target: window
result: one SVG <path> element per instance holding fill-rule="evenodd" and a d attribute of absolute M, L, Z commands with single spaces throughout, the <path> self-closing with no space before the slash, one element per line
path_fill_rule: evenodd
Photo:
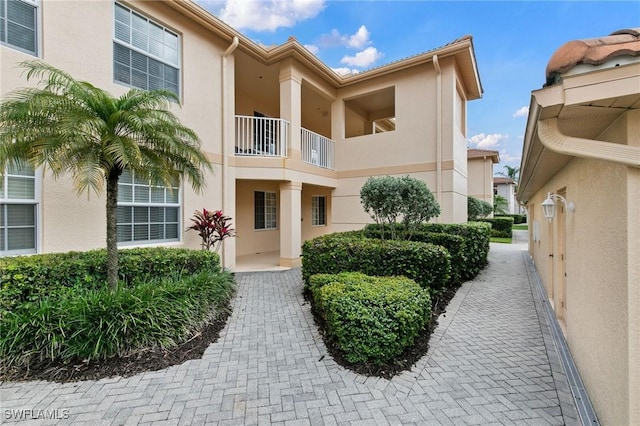
<path fill-rule="evenodd" d="M 326 226 L 326 197 L 322 196 L 312 196 L 312 226 Z"/>
<path fill-rule="evenodd" d="M 169 187 L 158 185 L 152 185 L 134 176 L 128 171 L 124 171 L 120 177 L 118 189 L 117 226 L 117 239 L 119 243 L 134 243 L 178 241 L 180 237 L 179 228 L 180 223 L 179 218 L 180 205 L 179 200 L 179 183 Z"/>
<path fill-rule="evenodd" d="M 37 249 L 37 226 L 36 178 L 34 170 L 29 166 L 9 168 L 6 173 L 0 177 L 0 255 L 6 255 L 35 253 Z"/>
<path fill-rule="evenodd" d="M 22 0 L 0 0 L 0 41 L 2 44 L 33 55 L 37 55 L 38 25 L 37 11 L 38 5 L 36 1 Z"/>
<path fill-rule="evenodd" d="M 115 8 L 114 37 L 114 81 L 145 90 L 166 89 L 179 95 L 179 36 L 139 14 L 121 5 L 116 3 Z"/>
<path fill-rule="evenodd" d="M 276 194 L 275 192 L 254 191 L 254 202 L 255 208 L 254 213 L 254 220 L 255 224 L 254 229 L 258 230 L 261 229 L 276 229 L 277 225 Z"/>

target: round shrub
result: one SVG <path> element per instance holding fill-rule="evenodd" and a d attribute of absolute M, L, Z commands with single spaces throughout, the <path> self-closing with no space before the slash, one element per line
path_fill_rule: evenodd
<path fill-rule="evenodd" d="M 404 277 L 373 277 L 358 273 L 343 273 L 335 275 L 315 275 L 310 278 L 314 304 L 325 321 L 327 337 L 333 341 L 344 354 L 346 360 L 353 363 L 371 363 L 380 365 L 396 357 L 415 342 L 416 337 L 421 333 L 430 321 L 431 305 L 428 290 L 423 289 L 412 280 Z"/>

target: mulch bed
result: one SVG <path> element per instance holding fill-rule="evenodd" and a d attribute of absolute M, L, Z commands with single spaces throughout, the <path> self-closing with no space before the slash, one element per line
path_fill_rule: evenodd
<path fill-rule="evenodd" d="M 144 372 L 160 370 L 193 359 L 200 359 L 208 347 L 219 339 L 220 331 L 224 328 L 229 314 L 227 314 L 206 326 L 185 343 L 169 350 L 158 348 L 150 349 L 125 357 L 116 357 L 101 361 L 69 363 L 63 363 L 59 361 L 46 361 L 31 366 L 29 370 L 9 370 L 0 376 L 0 380 L 5 381 L 44 380 L 64 383 L 85 380 L 94 380 L 114 376 L 129 377 Z"/>
<path fill-rule="evenodd" d="M 159 370 L 194 359 L 200 359 L 208 347 L 217 340 L 227 321 L 228 315 L 206 326 L 190 340 L 170 350 L 158 348 L 150 349 L 125 357 L 116 357 L 101 361 L 66 363 L 58 361 L 45 361 L 32 365 L 29 370 L 16 369 L 1 372 L 0 381 L 44 380 L 64 383 L 86 380 L 94 380 L 114 376 L 129 377 L 140 373 Z M 384 365 L 362 364 L 353 364 L 345 360 L 341 351 L 328 339 L 324 338 L 322 320 L 314 314 L 315 320 L 320 329 L 328 351 L 338 364 L 362 375 L 382 377 L 388 379 L 403 371 L 408 370 L 428 352 L 430 335 L 437 325 L 437 320 L 440 315 L 446 313 L 446 307 L 458 289 L 449 289 L 432 301 L 432 317 L 429 327 L 416 341 L 414 345 L 406 350 L 398 359 Z"/>

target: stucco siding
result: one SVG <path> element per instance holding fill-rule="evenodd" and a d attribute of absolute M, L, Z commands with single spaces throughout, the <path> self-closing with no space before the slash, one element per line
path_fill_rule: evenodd
<path fill-rule="evenodd" d="M 534 260 L 558 316 L 566 315 L 562 323 L 570 348 L 594 405 L 604 424 L 628 424 L 628 395 L 629 373 L 628 355 L 627 264 L 627 222 L 626 167 L 596 160 L 574 159 L 530 200 L 530 208 L 538 209 L 534 213 L 541 238 L 534 249 Z M 576 212 L 565 212 L 566 258 L 566 291 L 558 275 L 560 230 L 556 220 L 550 224 L 542 215 L 540 205 L 548 192 L 558 192 L 566 188 L 566 199 L 575 203 Z M 562 301 L 567 313 L 563 313 Z"/>
<path fill-rule="evenodd" d="M 280 250 L 280 229 L 284 226 L 280 222 L 281 210 L 280 205 L 279 182 L 273 181 L 252 181 L 238 180 L 236 183 L 236 228 L 237 235 L 236 244 L 236 256 L 251 254 L 278 251 Z M 254 222 L 254 191 L 276 192 L 277 220 L 277 228 L 266 230 L 256 230 Z"/>

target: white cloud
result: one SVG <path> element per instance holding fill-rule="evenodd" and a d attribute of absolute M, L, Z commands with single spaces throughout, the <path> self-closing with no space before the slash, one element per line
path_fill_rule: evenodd
<path fill-rule="evenodd" d="M 353 74 L 357 74 L 360 72 L 356 69 L 353 69 L 345 67 L 341 67 L 337 68 L 333 68 L 331 69 L 340 75 L 345 76 Z"/>
<path fill-rule="evenodd" d="M 351 66 L 362 67 L 368 67 L 384 56 L 374 47 L 368 47 L 362 51 L 358 52 L 353 56 L 345 56 L 341 59 L 341 63 Z"/>
<path fill-rule="evenodd" d="M 508 135 L 496 133 L 494 134 L 489 134 L 481 133 L 471 137 L 469 140 L 470 143 L 478 148 L 489 148 L 496 147 L 500 141 L 508 138 Z"/>
<path fill-rule="evenodd" d="M 319 51 L 319 50 L 318 46 L 314 45 L 310 45 L 306 44 L 303 46 L 308 50 L 315 55 L 317 55 Z"/>
<path fill-rule="evenodd" d="M 370 43 L 370 33 L 367 29 L 365 25 L 362 25 L 355 34 L 349 37 L 346 43 L 348 47 L 356 49 L 361 49 L 365 46 Z"/>
<path fill-rule="evenodd" d="M 274 1 L 252 0 L 227 0 L 225 5 L 220 12 L 219 17 L 228 24 L 238 29 L 248 29 L 256 31 L 274 31 L 279 28 L 284 27 L 292 27 L 297 23 L 317 16 L 325 8 L 325 0 L 284 0 Z"/>
<path fill-rule="evenodd" d="M 355 49 L 362 49 L 367 45 L 371 44 L 370 37 L 370 33 L 365 25 L 361 25 L 354 35 L 342 35 L 337 29 L 333 29 L 329 34 L 323 34 L 320 38 L 320 44 L 325 47 L 330 47 L 343 46 Z"/>
<path fill-rule="evenodd" d="M 513 116 L 514 118 L 519 117 L 524 117 L 528 116 L 529 108 L 528 106 L 523 106 L 513 113 Z"/>
<path fill-rule="evenodd" d="M 519 155 L 513 155 L 509 154 L 506 150 L 501 150 L 499 156 L 500 154 L 500 158 L 501 162 L 516 162 L 521 160 L 521 156 Z"/>

